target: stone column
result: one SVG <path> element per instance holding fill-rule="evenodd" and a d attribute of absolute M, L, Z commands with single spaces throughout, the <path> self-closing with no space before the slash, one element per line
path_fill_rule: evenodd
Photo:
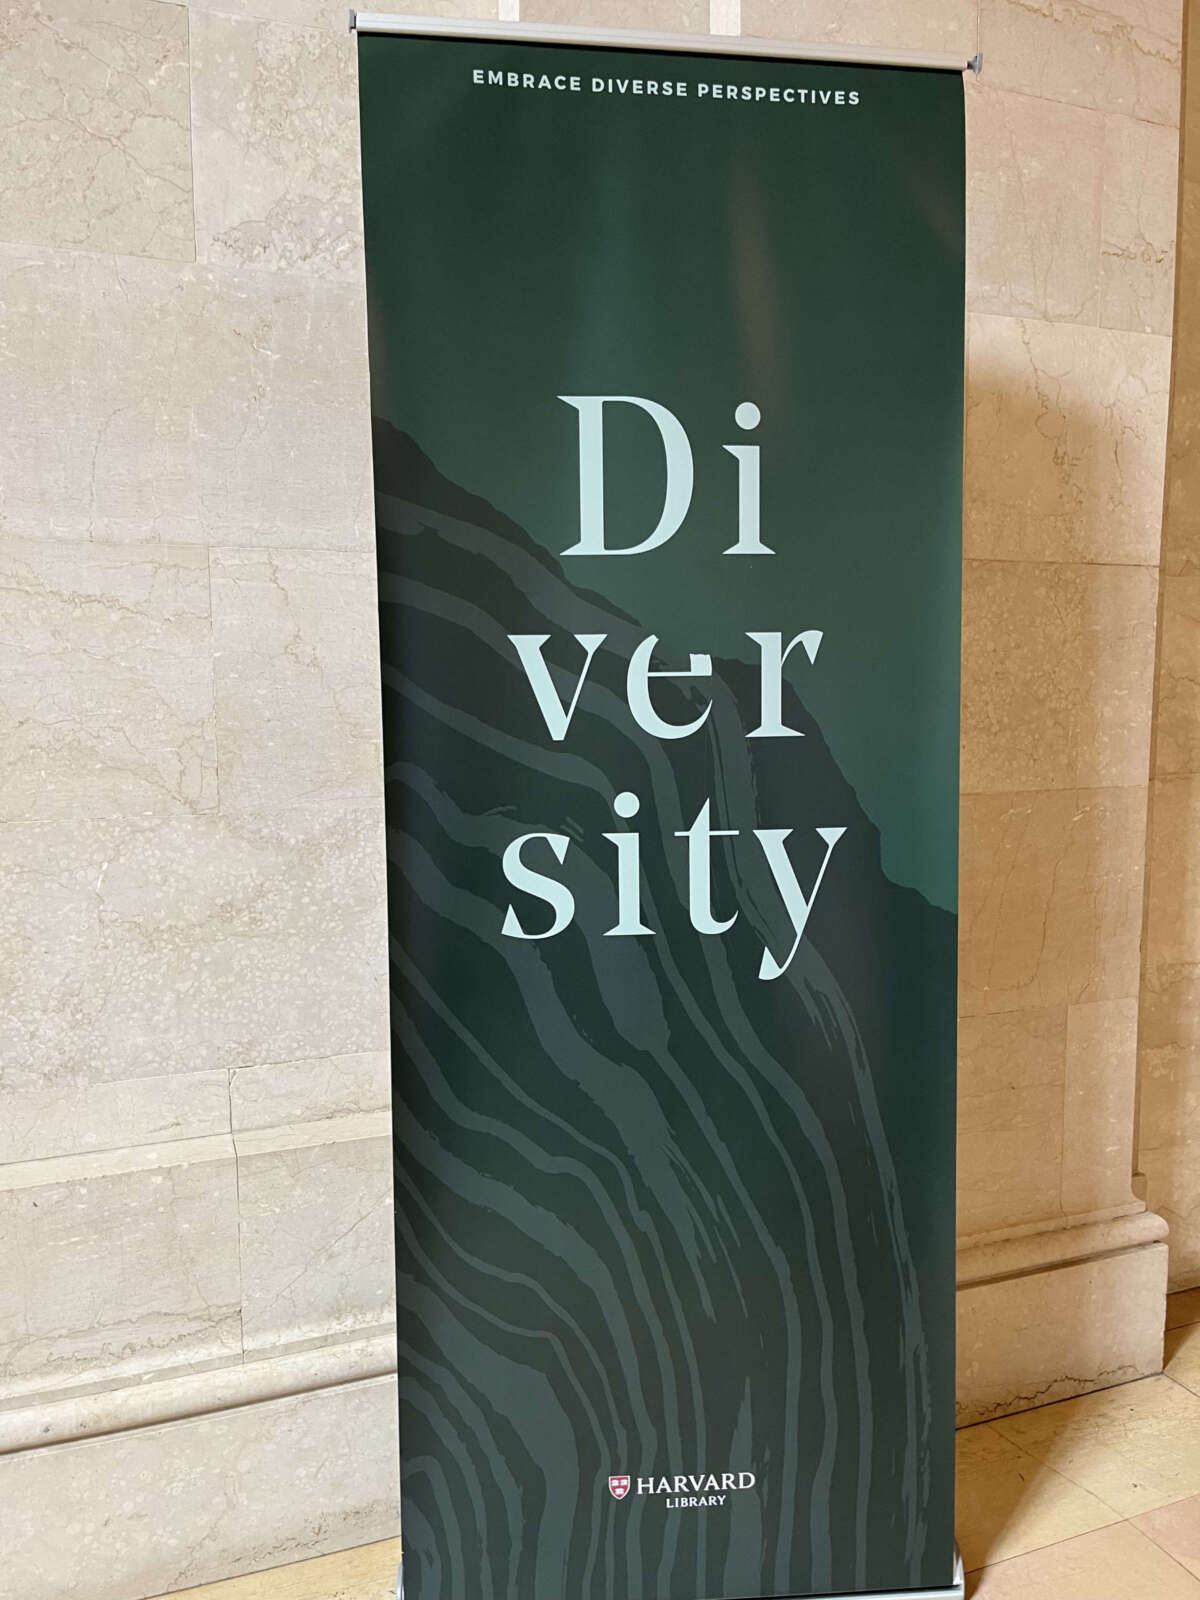
<path fill-rule="evenodd" d="M 1070 7 L 984 0 L 981 11 L 982 78 L 968 87 L 969 291 L 965 517 L 960 1098 L 959 1404 L 962 1421 L 980 1420 L 1155 1372 L 1161 1367 L 1166 1258 L 1164 1221 L 1148 1211 L 1134 1169 L 1139 956 L 1163 471 L 1170 363 L 1181 8 Z"/>
<path fill-rule="evenodd" d="M 1140 1028 L 1141 1051 L 1140 1162 L 1147 1177 L 1149 1202 L 1170 1224 L 1170 1282 L 1173 1290 L 1200 1286 L 1200 425 L 1200 73 L 1193 53 L 1200 45 L 1200 25 L 1191 7 L 1183 115 L 1179 257 L 1171 430 L 1168 445 L 1166 510 L 1163 539 L 1148 857 L 1148 910 L 1145 933 Z"/>

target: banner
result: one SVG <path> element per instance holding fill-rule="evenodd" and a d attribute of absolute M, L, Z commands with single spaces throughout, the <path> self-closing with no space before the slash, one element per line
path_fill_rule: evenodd
<path fill-rule="evenodd" d="M 962 80 L 951 72 L 381 33 L 359 37 L 389 867 L 404 1588 L 409 1600 L 695 1600 L 945 1590 L 953 1583 L 954 1130 L 964 171 Z"/>

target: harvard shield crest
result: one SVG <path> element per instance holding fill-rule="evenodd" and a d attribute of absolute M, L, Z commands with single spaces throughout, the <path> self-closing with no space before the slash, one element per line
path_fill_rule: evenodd
<path fill-rule="evenodd" d="M 610 1492 L 615 1499 L 620 1500 L 626 1497 L 630 1488 L 630 1479 L 628 1475 L 617 1475 L 608 1477 L 608 1485 Z"/>

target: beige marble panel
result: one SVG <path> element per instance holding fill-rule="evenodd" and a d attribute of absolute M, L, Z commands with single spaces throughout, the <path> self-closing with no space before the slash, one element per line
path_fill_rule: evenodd
<path fill-rule="evenodd" d="M 1118 116 L 1105 117 L 1104 167 L 1100 277 L 1100 323 L 1106 327 L 1164 334 L 1172 332 L 1176 222 L 1178 199 L 1179 136 L 1176 128 Z"/>
<path fill-rule="evenodd" d="M 288 1124 L 388 1109 L 390 1098 L 390 1058 L 385 1051 L 281 1063 L 271 1063 L 234 1070 L 229 1081 L 233 1130 L 280 1128 Z"/>
<path fill-rule="evenodd" d="M 708 0 L 520 0 L 520 19 L 525 22 L 548 22 L 622 29 L 649 30 L 674 34 L 708 31 Z"/>
<path fill-rule="evenodd" d="M 873 0 L 870 5 L 857 4 L 854 0 L 806 0 L 799 5 L 793 0 L 741 0 L 741 30 L 744 35 L 804 42 L 946 52 L 960 55 L 964 62 L 976 52 L 976 0 Z M 524 2 L 521 15 L 527 14 Z"/>
<path fill-rule="evenodd" d="M 1168 1331 L 1180 1328 L 1191 1327 L 1200 1322 L 1200 1288 L 1171 1294 L 1168 1298 L 1167 1306 L 1166 1327 Z"/>
<path fill-rule="evenodd" d="M 1127 1205 L 1132 1200 L 1133 1147 L 1137 1085 L 1138 1002 L 1133 997 L 1070 1007 L 1068 1011 L 1062 1173 L 1062 1207 L 1065 1213 L 1078 1215 Z"/>
<path fill-rule="evenodd" d="M 1148 976 L 1141 995 L 1139 1053 L 1140 1087 L 1140 1144 L 1146 1148 L 1159 1150 L 1187 1142 L 1200 1117 L 1200 970 L 1191 965 Z M 1154 955 L 1154 946 L 1148 942 L 1149 955 Z M 1170 872 L 1166 862 L 1160 870 Z"/>
<path fill-rule="evenodd" d="M 1200 961 L 1197 954 L 1200 927 L 1200 780 L 1191 776 L 1157 780 L 1153 787 L 1146 948 L 1140 1010 L 1140 1164 L 1147 1176 L 1150 1201 L 1170 1221 L 1172 1236 L 1172 1282 L 1188 1284 L 1200 1277 L 1200 1172 L 1189 1144 L 1200 1113 Z"/>
<path fill-rule="evenodd" d="M 361 283 L 325 284 L 282 272 L 196 269 L 191 328 L 197 371 L 189 409 L 201 533 L 212 543 L 372 548 L 373 512 L 364 294 Z"/>
<path fill-rule="evenodd" d="M 1179 276 L 1176 337 L 1174 343 L 1174 379 L 1166 467 L 1166 501 L 1163 573 L 1193 576 L 1200 572 L 1200 274 L 1185 270 Z M 1183 260 L 1200 258 L 1200 179 L 1183 181 L 1179 251 Z"/>
<path fill-rule="evenodd" d="M 1181 110 L 1181 122 L 1183 126 L 1200 126 L 1197 116 L 1200 111 L 1200 84 L 1195 73 L 1184 71 L 1183 76 L 1183 104 Z M 1190 7 L 1186 0 L 1182 0 L 1183 20 L 1184 58 L 1194 60 L 1194 49 L 1198 34 L 1195 22 L 1194 7 Z M 1191 175 L 1200 175 L 1200 153 L 1193 138 L 1190 148 L 1185 148 L 1183 170 Z"/>
<path fill-rule="evenodd" d="M 1034 1010 L 1015 1010 L 991 1015 L 963 1016 L 959 1026 L 959 1102 L 1016 1089 L 1063 1086 L 1066 1043 L 1066 1006 L 1053 1006 Z"/>
<path fill-rule="evenodd" d="M 965 1016 L 1131 997 L 1137 994 L 1146 796 L 1144 788 L 963 796 L 960 911 L 960 1013 Z"/>
<path fill-rule="evenodd" d="M 956 1481 L 955 1532 L 966 1570 L 1008 1559 L 1119 1521 L 1118 1513 L 1007 1440 L 992 1423 L 959 1430 L 956 1440 Z"/>
<path fill-rule="evenodd" d="M 1200 774 L 1200 575 L 1179 576 L 1167 574 L 1162 577 L 1162 588 L 1155 735 L 1155 773 L 1160 776 Z"/>
<path fill-rule="evenodd" d="M 1180 153 L 1180 206 L 1179 227 L 1180 239 L 1196 240 L 1200 218 L 1200 196 L 1197 191 L 1200 180 L 1200 143 L 1193 136 L 1189 142 L 1181 132 Z M 1185 73 L 1185 90 L 1190 96 L 1193 109 L 1200 100 L 1200 90 L 1194 73 L 1189 77 Z M 1194 110 L 1189 112 L 1183 128 L 1198 126 Z"/>
<path fill-rule="evenodd" d="M 380 1050 L 387 1040 L 382 819 L 374 807 L 338 811 L 297 808 L 275 816 L 148 818 L 74 825 L 44 824 L 0 828 L 0 1050 L 9 1084 L 25 1089 L 244 1065 L 273 1057 Z"/>
<path fill-rule="evenodd" d="M 1156 564 L 1160 545 L 1171 350 L 1170 339 L 1160 336 L 974 314 L 968 320 L 968 382 L 964 484 L 964 546 L 969 557 Z"/>
<path fill-rule="evenodd" d="M 224 810 L 260 810 L 297 801 L 331 803 L 382 799 L 375 571 L 372 557 L 362 553 L 316 550 L 257 551 L 243 548 L 212 550 L 212 627 L 218 743 L 221 755 L 221 803 Z"/>
<path fill-rule="evenodd" d="M 1185 149 L 1184 135 L 1180 133 L 1180 166 L 1178 182 L 1178 202 L 1176 255 L 1182 246 L 1194 250 L 1200 238 L 1200 149 L 1196 149 L 1199 143 L 1194 136 Z M 1186 303 L 1189 310 L 1196 308 L 1197 296 L 1190 280 L 1185 284 L 1176 279 L 1177 288 L 1184 292 L 1190 290 Z"/>
<path fill-rule="evenodd" d="M 1105 118 L 1098 112 L 1010 93 L 992 85 L 990 71 L 966 92 L 968 164 L 967 305 L 974 312 L 1095 324 L 1099 310 L 1102 195 L 1105 159 Z"/>
<path fill-rule="evenodd" d="M 206 810 L 217 804 L 208 561 L 204 550 L 182 546 L 126 547 L 0 538 L 0 745 L 4 750 L 4 781 L 0 788 L 0 823 L 26 819 L 85 818 L 129 811 Z"/>
<path fill-rule="evenodd" d="M 1170 1231 L 1170 1288 L 1175 1289 L 1189 1288 L 1200 1282 L 1200 1166 L 1185 1123 L 1173 1143 L 1163 1146 L 1152 1146 L 1144 1133 L 1140 1139 L 1139 1164 L 1147 1179 L 1147 1204 L 1165 1219 Z"/>
<path fill-rule="evenodd" d="M 1136 1527 L 1121 1523 L 985 1569 L 971 1582 L 972 1600 L 1133 1600 L 1200 1600 L 1200 1584 Z"/>
<path fill-rule="evenodd" d="M 361 283 L 363 270 L 357 107 L 356 42 L 352 35 L 300 30 L 292 26 L 197 12 L 191 22 L 194 169 L 197 252 L 201 260 L 301 270 Z"/>
<path fill-rule="evenodd" d="M 1164 1151 L 1188 1144 L 1200 1113 L 1200 1052 L 1193 1046 L 1149 1047 L 1143 1040 L 1139 1053 L 1139 1147 L 1145 1151 L 1154 1151 L 1160 1160 Z M 1155 997 L 1157 1004 L 1149 1005 L 1143 1000 L 1143 1012 L 1159 1013 L 1170 1008 L 1170 997 L 1162 1004 L 1164 997 Z"/>
<path fill-rule="evenodd" d="M 961 1018 L 959 1032 L 958 1161 L 957 1209 L 959 1239 L 1000 1228 L 1050 1218 L 1059 1213 L 1062 1138 L 1066 1006 Z"/>
<path fill-rule="evenodd" d="M 1182 0 L 1102 0 L 1096 5 L 1080 0 L 980 0 L 981 42 L 988 79 L 993 85 L 1064 103 L 1120 112 L 1152 122 L 1176 125 L 1179 116 Z"/>
<path fill-rule="evenodd" d="M 1133 1516 L 1200 1491 L 1200 1398 L 1165 1376 L 1085 1396 L 1002 1419 L 995 1424 L 1005 1437 L 1091 1492 L 1124 1516 Z"/>
<path fill-rule="evenodd" d="M 394 1600 L 397 1571 L 401 1554 L 399 1539 L 382 1541 L 343 1552 L 190 1590 L 187 1600 Z"/>
<path fill-rule="evenodd" d="M 1049 1450 L 1010 1428 L 1011 1412 L 1036 1417 L 1062 1411 L 1050 1403 L 1128 1382 L 1161 1371 L 1167 1264 L 1167 1245 L 1157 1243 L 959 1287 L 957 1298 L 957 1409 L 960 1425 L 995 1419 L 1006 1437 L 1125 1515 L 1124 1507 Z M 1198 1424 L 1189 1411 L 1176 1442 Z"/>
<path fill-rule="evenodd" d="M 5 1187 L 18 1168 L 0 1168 L 0 1391 L 8 1402 L 86 1384 L 112 1383 L 167 1367 L 241 1357 L 236 1182 L 232 1145 L 226 1138 L 223 1156 L 218 1139 L 200 1141 L 205 1159 L 157 1165 L 137 1170 L 70 1176 L 72 1162 L 36 1162 L 39 1171 L 20 1170 L 21 1188 Z"/>
<path fill-rule="evenodd" d="M 0 1071 L 4 1113 L 0 1121 L 0 1180 L 3 1184 L 2 1165 L 81 1153 L 151 1145 L 229 1133 L 231 1124 L 228 1073 L 218 1070 L 181 1073 L 119 1082 L 51 1087 L 22 1091 L 6 1087 Z"/>
<path fill-rule="evenodd" d="M 29 0 L 7 7 L 0 19 L 0 240 L 189 260 L 194 257 L 189 126 L 188 17 L 185 7 L 153 0 Z"/>
<path fill-rule="evenodd" d="M 5 1507 L 5 1577 L 22 1600 L 135 1600 L 396 1535 L 398 1502 L 395 1380 L 375 1379 L 147 1429 L 0 1457 L 0 1501 Z"/>
<path fill-rule="evenodd" d="M 1018 1085 L 981 1094 L 959 1095 L 957 1225 L 960 1238 L 1000 1228 L 1053 1218 L 1061 1214 L 1060 1189 L 1063 1143 L 1063 1093 L 1060 1058 L 1058 1083 Z M 970 1018 L 967 1022 L 994 1020 Z"/>
<path fill-rule="evenodd" d="M 338 1140 L 333 1126 L 329 1141 L 304 1147 L 246 1151 L 239 1145 L 238 1165 L 240 1198 L 244 1336 L 247 1351 L 263 1352 L 317 1338 L 344 1335 L 389 1323 L 394 1318 L 393 1218 L 391 1199 L 391 1141 L 385 1137 Z"/>
<path fill-rule="evenodd" d="M 370 448 L 362 288 L 279 272 L 207 267 L 182 268 L 124 257 L 19 252 L 0 247 L 0 456 L 0 531 L 42 539 L 243 543 L 368 549 L 371 538 Z"/>
<path fill-rule="evenodd" d="M 192 375 L 192 352 L 187 348 L 189 274 L 178 269 L 128 259 L 0 249 L 0 411 L 6 422 L 0 433 L 0 530 L 37 538 L 123 540 L 129 538 L 179 539 L 200 536 L 186 394 Z"/>
<path fill-rule="evenodd" d="M 323 30 L 344 37 L 347 31 L 347 7 L 334 0 L 189 0 L 188 9 L 193 16 L 203 12 L 214 12 L 230 16 L 276 22 L 299 28 Z M 498 12 L 498 0 L 420 0 L 410 14 L 430 17 L 496 19 Z"/>
<path fill-rule="evenodd" d="M 962 787 L 967 792 L 1135 785 L 1148 781 L 1158 574 L 1145 567 L 969 560 L 964 567 L 963 616 Z"/>
<path fill-rule="evenodd" d="M 1165 993 L 1174 985 L 1200 975 L 1200 775 L 1156 779 L 1153 788 L 1153 832 L 1147 916 L 1147 987 L 1156 995 Z M 1186 1026 L 1183 1032 L 1168 1033 L 1168 1018 L 1160 1018 L 1148 1038 L 1157 1043 L 1172 1041 L 1200 1042 L 1200 1019 L 1185 1002 L 1176 1012 Z"/>

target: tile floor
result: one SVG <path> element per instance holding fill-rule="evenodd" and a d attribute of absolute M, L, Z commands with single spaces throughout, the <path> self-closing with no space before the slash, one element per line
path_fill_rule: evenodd
<path fill-rule="evenodd" d="M 958 1434 L 958 1535 L 968 1572 L 967 1594 L 980 1600 L 1200 1600 L 1200 1288 L 1170 1297 L 1164 1375 L 967 1429 Z M 188 1591 L 175 1600 L 391 1600 L 399 1541 L 386 1542 Z"/>

